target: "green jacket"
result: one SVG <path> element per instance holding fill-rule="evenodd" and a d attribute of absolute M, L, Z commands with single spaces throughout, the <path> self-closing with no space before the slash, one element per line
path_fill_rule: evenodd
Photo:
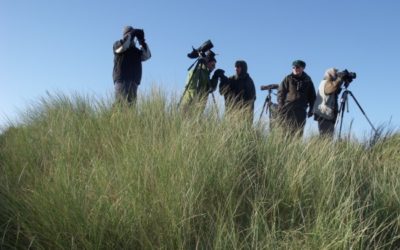
<path fill-rule="evenodd" d="M 182 101 L 182 105 L 187 105 L 193 102 L 194 98 L 195 99 L 201 100 L 206 103 L 207 101 L 209 91 L 215 89 L 217 85 L 217 79 L 210 80 L 210 74 L 211 72 L 207 69 L 205 65 L 203 65 L 194 72 L 193 68 L 189 73 L 186 82 L 184 95 Z"/>

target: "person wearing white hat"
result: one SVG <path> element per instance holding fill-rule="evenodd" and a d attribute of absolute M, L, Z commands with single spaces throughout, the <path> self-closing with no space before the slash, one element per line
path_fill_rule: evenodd
<path fill-rule="evenodd" d="M 317 91 L 316 100 L 313 108 L 314 118 L 318 123 L 318 127 L 320 135 L 323 136 L 333 137 L 335 124 L 337 118 L 338 112 L 338 97 L 341 91 L 341 87 L 344 82 L 343 77 L 338 73 L 338 69 L 334 68 L 330 68 L 326 70 L 326 71 Z"/>

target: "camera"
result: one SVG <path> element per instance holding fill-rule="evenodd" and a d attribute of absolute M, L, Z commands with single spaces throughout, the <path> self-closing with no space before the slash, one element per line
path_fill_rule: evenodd
<path fill-rule="evenodd" d="M 212 40 L 206 40 L 201 46 L 196 49 L 195 50 L 194 46 L 192 52 L 188 53 L 187 56 L 192 59 L 207 57 L 211 57 L 215 56 L 215 54 L 211 49 L 214 47 L 211 41 Z"/>
<path fill-rule="evenodd" d="M 139 43 L 143 43 L 145 41 L 144 34 L 144 30 L 142 29 L 138 29 L 130 27 L 125 28 L 128 30 L 124 31 L 124 36 L 128 34 L 130 34 L 132 42 L 135 37 L 136 37 L 139 42 Z"/>
<path fill-rule="evenodd" d="M 279 84 L 272 84 L 268 85 L 263 85 L 261 86 L 261 90 L 270 90 L 277 89 L 279 88 Z"/>
<path fill-rule="evenodd" d="M 134 29 L 133 35 L 140 41 L 143 41 L 144 39 L 144 30 L 142 29 Z"/>
<path fill-rule="evenodd" d="M 136 29 L 136 28 L 131 31 L 131 36 L 133 40 L 135 36 L 136 37 L 140 44 L 144 43 L 145 40 L 144 35 L 144 30 L 142 29 Z"/>
<path fill-rule="evenodd" d="M 354 72 L 350 72 L 346 69 L 342 71 L 337 73 L 337 76 L 342 78 L 346 85 L 347 86 L 352 80 L 356 78 L 356 73 Z"/>

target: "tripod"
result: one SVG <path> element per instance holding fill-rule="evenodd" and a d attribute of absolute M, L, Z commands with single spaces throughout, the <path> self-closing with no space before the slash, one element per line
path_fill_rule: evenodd
<path fill-rule="evenodd" d="M 270 124 L 270 129 L 271 127 L 271 120 L 273 117 L 271 111 L 271 109 L 273 106 L 274 105 L 272 101 L 272 89 L 268 89 L 268 95 L 267 95 L 262 108 L 259 118 L 258 122 L 260 122 L 265 108 L 265 112 L 268 113 L 269 120 Z"/>
<path fill-rule="evenodd" d="M 347 113 L 348 111 L 348 96 L 350 95 L 353 99 L 364 116 L 367 120 L 369 124 L 375 133 L 376 134 L 378 132 L 371 122 L 367 116 L 365 112 L 351 91 L 347 89 L 347 87 L 346 85 L 344 92 L 343 92 L 340 100 L 340 104 L 338 112 L 338 117 L 339 117 L 336 122 L 335 127 L 339 124 L 339 129 L 338 138 L 340 141 L 341 137 L 341 133 L 343 120 L 345 107 L 347 106 Z"/>
<path fill-rule="evenodd" d="M 178 108 L 179 107 L 185 95 L 188 90 L 190 84 L 194 76 L 201 67 L 202 69 L 205 65 L 204 60 L 204 58 L 200 57 L 196 59 L 196 60 L 188 69 L 189 72 L 191 70 L 193 66 L 195 66 L 189 80 L 188 81 L 184 91 L 182 95 L 178 104 Z M 195 84 L 197 91 L 199 91 L 201 86 L 200 87 L 200 82 L 203 82 L 203 74 L 200 73 L 200 77 L 197 80 Z M 215 105 L 217 113 L 219 113 L 218 110 L 218 108 L 215 97 L 213 92 L 210 91 L 208 94 L 211 93 L 214 105 Z"/>

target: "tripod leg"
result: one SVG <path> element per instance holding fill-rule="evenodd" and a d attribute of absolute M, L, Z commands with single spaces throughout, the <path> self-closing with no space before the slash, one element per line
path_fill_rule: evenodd
<path fill-rule="evenodd" d="M 191 75 L 187 81 L 184 92 L 183 93 L 178 103 L 178 108 L 179 108 L 187 91 L 188 91 L 189 86 L 191 83 L 193 78 L 197 71 L 199 67 L 200 62 L 198 58 L 189 68 L 188 70 L 190 73 L 190 69 L 195 65 L 195 66 Z"/>
<path fill-rule="evenodd" d="M 264 112 L 265 107 L 266 109 L 266 105 L 268 101 L 268 95 L 265 100 L 260 114 L 258 122 L 260 122 L 263 114 Z"/>
<path fill-rule="evenodd" d="M 344 111 L 344 104 L 343 106 L 343 110 L 340 111 L 340 124 L 339 129 L 338 138 L 341 139 L 341 134 L 343 121 Z"/>
<path fill-rule="evenodd" d="M 178 103 L 177 107 L 179 108 L 184 97 L 187 91 L 188 87 L 189 86 L 186 86 L 184 91 Z"/>
<path fill-rule="evenodd" d="M 347 97 L 347 93 L 343 92 L 345 93 L 342 94 L 341 101 L 338 113 L 338 117 L 339 117 L 336 122 L 335 126 L 336 128 L 339 122 L 339 128 L 338 137 L 339 141 L 341 139 L 341 135 L 343 120 L 345 108 L 346 101 Z"/>
<path fill-rule="evenodd" d="M 355 97 L 350 90 L 349 93 L 352 97 L 356 103 L 358 107 L 367 120 L 370 125 L 376 134 L 377 132 L 377 131 L 375 127 L 374 127 L 372 123 L 367 116 L 365 112 L 362 108 L 361 106 Z"/>

